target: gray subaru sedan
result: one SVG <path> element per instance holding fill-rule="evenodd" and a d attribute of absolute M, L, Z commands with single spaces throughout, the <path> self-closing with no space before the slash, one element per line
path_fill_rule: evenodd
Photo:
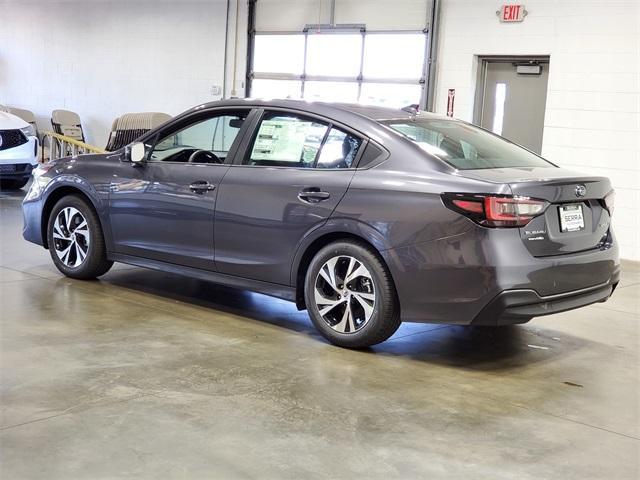
<path fill-rule="evenodd" d="M 117 152 L 66 158 L 38 166 L 24 204 L 24 238 L 49 249 L 54 264 L 66 276 L 86 280 L 105 274 L 115 261 L 182 274 L 287 299 L 306 310 L 322 335 L 335 345 L 358 348 L 374 345 L 392 336 L 402 321 L 476 325 L 506 325 L 607 300 L 618 284 L 620 268 L 616 240 L 611 228 L 614 194 L 609 179 L 567 171 L 521 147 L 468 123 L 418 111 L 296 101 L 229 100 L 200 105 L 174 118 Z"/>

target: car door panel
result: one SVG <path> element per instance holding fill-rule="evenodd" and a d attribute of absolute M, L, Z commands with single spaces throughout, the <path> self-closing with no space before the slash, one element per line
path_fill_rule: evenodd
<path fill-rule="evenodd" d="M 237 158 L 220 185 L 217 202 L 214 237 L 216 246 L 215 259 L 219 272 L 251 279 L 289 285 L 291 266 L 297 249 L 301 241 L 308 233 L 324 224 L 344 196 L 355 172 L 356 159 L 362 140 L 327 121 L 296 112 L 270 110 L 256 115 L 251 134 L 247 133 Z"/>
<path fill-rule="evenodd" d="M 117 178 L 112 181 L 110 199 L 110 213 L 112 229 L 114 233 L 116 253 L 133 255 L 210 270 L 214 270 L 213 245 L 213 221 L 216 191 L 202 191 L 190 189 L 190 185 L 195 182 L 206 182 L 216 187 L 229 167 L 228 165 L 199 165 L 163 164 L 159 162 L 151 162 L 141 167 L 133 167 L 137 172 L 131 176 L 143 178 Z"/>
<path fill-rule="evenodd" d="M 322 170 L 268 167 L 232 166 L 219 188 L 215 225 L 216 265 L 220 272 L 252 279 L 284 284 L 288 284 L 290 280 L 290 268 L 299 242 L 309 232 L 325 223 L 344 195 L 354 174 L 354 170 Z M 300 194 L 310 190 L 328 194 L 326 198 L 315 200 L 300 198 Z"/>
<path fill-rule="evenodd" d="M 191 122 L 188 118 L 176 126 L 168 126 L 164 132 L 160 131 L 148 145 L 148 157 L 152 160 L 136 164 L 124 161 L 113 176 L 110 187 L 110 221 L 116 253 L 131 255 L 207 270 L 215 270 L 214 251 L 214 214 L 218 187 L 233 160 L 234 154 L 246 128 L 239 128 L 231 145 L 228 137 L 222 142 L 229 149 L 223 163 L 202 163 L 165 161 L 176 159 L 184 150 L 190 158 L 193 152 L 201 151 L 196 141 L 209 142 L 213 151 L 220 133 L 211 121 L 216 118 L 230 118 L 235 116 L 233 112 L 216 111 L 211 113 L 199 112 Z M 206 155 L 198 160 L 223 161 L 215 155 Z M 249 114 L 248 108 L 242 115 Z"/>

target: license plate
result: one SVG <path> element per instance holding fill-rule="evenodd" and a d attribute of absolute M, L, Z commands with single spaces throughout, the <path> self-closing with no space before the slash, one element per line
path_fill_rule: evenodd
<path fill-rule="evenodd" d="M 582 205 L 578 204 L 573 204 L 569 205 L 564 205 L 559 207 L 560 224 L 562 232 L 572 232 L 584 229 L 584 219 Z"/>

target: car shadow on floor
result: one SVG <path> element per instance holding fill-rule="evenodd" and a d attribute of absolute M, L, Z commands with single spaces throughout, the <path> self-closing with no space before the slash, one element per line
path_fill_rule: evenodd
<path fill-rule="evenodd" d="M 589 341 L 551 330 L 539 328 L 532 324 L 495 327 L 480 327 L 447 325 L 403 338 L 393 339 L 374 348 L 375 353 L 408 358 L 419 361 L 472 370 L 482 371 L 509 370 L 527 367 L 535 363 L 551 361 L 574 353 L 588 347 Z"/>
<path fill-rule="evenodd" d="M 4 189 L 0 188 L 0 198 L 17 198 L 23 200 L 30 187 L 31 183 L 31 178 L 26 185 L 20 189 Z"/>
<path fill-rule="evenodd" d="M 298 311 L 293 303 L 246 290 L 234 288 L 185 276 L 133 267 L 111 272 L 100 279 L 100 282 L 165 299 L 177 301 L 189 306 L 196 306 L 274 325 L 298 332 L 308 332 L 316 335 L 315 330 L 305 311 Z"/>
<path fill-rule="evenodd" d="M 386 342 L 362 351 L 366 354 L 386 355 L 410 359 L 422 362 L 480 371 L 501 371 L 523 368 L 535 363 L 551 361 L 574 353 L 589 346 L 588 340 L 547 329 L 543 329 L 532 324 L 497 327 L 478 327 L 424 324 L 404 324 L 396 334 Z M 161 272 L 135 268 L 112 271 L 99 282 L 136 292 L 181 302 L 185 304 L 234 315 L 248 320 L 261 322 L 307 335 L 322 342 L 327 342 L 315 330 L 305 311 L 298 311 L 293 303 L 248 291 L 228 287 L 187 277 Z"/>
<path fill-rule="evenodd" d="M 16 190 L 0 190 L 0 199 L 16 200 L 21 201 L 24 199 L 25 192 L 22 190 L 14 191 Z"/>

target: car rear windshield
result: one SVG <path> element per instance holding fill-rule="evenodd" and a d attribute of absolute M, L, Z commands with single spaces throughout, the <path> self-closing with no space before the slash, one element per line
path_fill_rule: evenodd
<path fill-rule="evenodd" d="M 502 138 L 469 124 L 454 120 L 430 119 L 416 117 L 415 119 L 387 120 L 381 122 L 407 137 L 427 152 L 461 170 L 518 167 L 549 167 L 554 165 L 538 156 Z"/>

